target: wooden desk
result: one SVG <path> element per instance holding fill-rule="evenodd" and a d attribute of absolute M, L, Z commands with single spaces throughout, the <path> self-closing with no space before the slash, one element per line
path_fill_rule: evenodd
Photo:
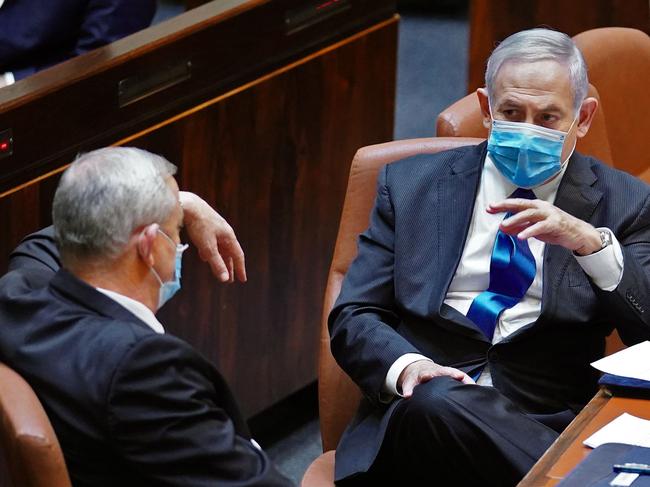
<path fill-rule="evenodd" d="M 589 454 L 592 450 L 582 444 L 583 440 L 624 412 L 646 419 L 650 419 L 650 400 L 612 397 L 608 390 L 602 388 L 584 409 L 567 428 L 518 485 L 518 487 L 549 487 L 557 485 L 573 468 Z"/>

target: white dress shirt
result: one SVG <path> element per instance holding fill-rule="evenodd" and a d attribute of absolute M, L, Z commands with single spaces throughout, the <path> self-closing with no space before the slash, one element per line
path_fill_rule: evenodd
<path fill-rule="evenodd" d="M 499 225 L 504 218 L 505 213 L 491 214 L 486 211 L 487 205 L 507 199 L 517 188 L 500 173 L 488 155 L 486 159 L 464 249 L 457 269 L 443 302 L 466 315 L 475 297 L 488 288 L 490 276 L 489 272 L 491 256 Z M 545 243 L 535 238 L 529 238 L 528 243 L 536 264 L 536 272 L 533 282 L 520 302 L 511 308 L 504 310 L 499 317 L 492 341 L 493 345 L 522 327 L 537 320 L 541 311 L 541 305 L 543 278 L 543 259 Z M 587 256 L 575 256 L 578 263 L 600 289 L 609 291 L 614 290 L 622 278 L 623 268 L 623 255 L 619 244 L 611 231 L 613 244 L 598 252 Z M 401 395 L 397 389 L 397 380 L 404 369 L 410 364 L 418 360 L 429 359 L 421 354 L 406 354 L 396 360 L 388 371 L 384 385 L 384 392 L 393 395 Z M 538 199 L 553 203 L 567 164 L 565 164 L 559 176 L 548 182 L 532 189 Z M 482 385 L 492 385 L 489 367 L 486 366 L 476 383 Z"/>
<path fill-rule="evenodd" d="M 95 289 L 115 301 L 149 326 L 154 331 L 160 334 L 164 334 L 165 332 L 163 325 L 158 321 L 152 311 L 142 303 L 131 298 L 110 290 L 99 288 Z"/>

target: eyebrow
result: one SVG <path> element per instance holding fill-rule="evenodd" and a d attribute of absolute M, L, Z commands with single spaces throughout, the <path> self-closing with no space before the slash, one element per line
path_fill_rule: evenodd
<path fill-rule="evenodd" d="M 498 108 L 499 109 L 510 106 L 519 107 L 523 105 L 522 101 L 512 98 L 507 98 L 499 103 Z M 551 104 L 540 107 L 539 110 L 545 112 L 558 112 L 563 113 L 563 109 L 556 104 L 552 103 Z"/>

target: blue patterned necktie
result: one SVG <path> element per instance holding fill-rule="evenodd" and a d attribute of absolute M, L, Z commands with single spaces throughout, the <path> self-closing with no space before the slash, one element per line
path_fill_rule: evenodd
<path fill-rule="evenodd" d="M 520 240 L 499 230 L 496 237 L 492 253 L 490 265 L 490 279 L 488 289 L 476 296 L 469 309 L 467 315 L 481 330 L 490 341 L 492 340 L 497 321 L 503 310 L 511 308 L 517 304 L 524 296 L 534 279 L 536 272 L 536 263 L 526 240 Z M 531 190 L 519 188 L 512 193 L 511 198 L 517 198 L 536 199 L 535 194 Z M 509 218 L 513 214 L 507 213 L 504 219 Z"/>

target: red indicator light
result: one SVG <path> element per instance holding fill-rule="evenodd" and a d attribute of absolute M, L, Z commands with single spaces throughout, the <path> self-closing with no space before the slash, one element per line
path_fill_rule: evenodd
<path fill-rule="evenodd" d="M 6 151 L 9 147 L 9 146 L 8 142 L 1 142 L 0 145 L 0 151 Z"/>
<path fill-rule="evenodd" d="M 330 0 L 321 4 L 316 7 L 316 10 L 321 10 L 321 9 L 329 7 L 338 2 L 340 0 Z"/>

